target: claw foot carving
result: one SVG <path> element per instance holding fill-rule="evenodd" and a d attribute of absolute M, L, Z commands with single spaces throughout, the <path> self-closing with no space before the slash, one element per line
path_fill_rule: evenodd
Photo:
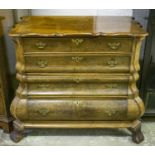
<path fill-rule="evenodd" d="M 14 121 L 13 124 L 14 129 L 11 133 L 10 135 L 10 139 L 16 143 L 20 141 L 24 136 L 24 128 L 22 124 L 18 121 Z"/>
<path fill-rule="evenodd" d="M 24 137 L 23 133 L 16 131 L 12 131 L 10 135 L 11 140 L 16 143 L 17 143 Z"/>
<path fill-rule="evenodd" d="M 135 127 L 132 127 L 128 129 L 130 130 L 132 134 L 132 138 L 133 142 L 134 142 L 138 144 L 142 142 L 144 140 L 144 136 L 141 130 L 141 123 L 139 124 Z"/>

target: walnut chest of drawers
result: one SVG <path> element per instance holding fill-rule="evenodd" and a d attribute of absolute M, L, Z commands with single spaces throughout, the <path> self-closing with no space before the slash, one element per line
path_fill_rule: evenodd
<path fill-rule="evenodd" d="M 117 17 L 87 16 L 80 17 L 58 16 L 60 17 L 48 16 L 43 17 L 35 16 L 30 17 L 24 17 L 22 21 L 11 30 L 10 35 L 14 40 L 16 47 L 16 60 L 17 78 L 20 82 L 19 86 L 16 92 L 16 96 L 11 105 L 11 111 L 16 120 L 14 123 L 14 131 L 11 135 L 12 139 L 17 142 L 22 138 L 24 129 L 29 128 L 129 128 L 132 132 L 133 141 L 138 143 L 143 140 L 143 135 L 140 128 L 141 124 L 139 118 L 144 114 L 144 106 L 142 101 L 139 96 L 138 90 L 136 86 L 136 82 L 138 78 L 139 64 L 139 57 L 141 42 L 147 34 L 143 30 L 140 25 L 129 17 Z"/>

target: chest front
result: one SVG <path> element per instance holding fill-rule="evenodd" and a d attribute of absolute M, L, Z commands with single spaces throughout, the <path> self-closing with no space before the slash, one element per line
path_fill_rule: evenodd
<path fill-rule="evenodd" d="M 10 34 L 12 36 L 16 46 L 16 60 L 17 78 L 20 82 L 19 86 L 16 92 L 16 96 L 11 105 L 11 111 L 14 117 L 19 120 L 22 127 L 32 128 L 39 127 L 44 128 L 48 127 L 53 128 L 57 127 L 76 128 L 126 127 L 130 127 L 136 124 L 139 126 L 140 122 L 136 120 L 144 114 L 144 106 L 142 101 L 139 96 L 138 90 L 136 86 L 136 82 L 138 78 L 139 64 L 139 57 L 141 42 L 146 34 L 139 26 L 138 24 L 128 17 L 41 17 L 25 17 L 21 23 L 16 25 L 12 30 Z"/>

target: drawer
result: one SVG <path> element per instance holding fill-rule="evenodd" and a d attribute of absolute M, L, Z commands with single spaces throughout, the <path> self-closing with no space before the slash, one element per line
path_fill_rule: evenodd
<path fill-rule="evenodd" d="M 33 99 L 29 99 L 27 105 L 28 103 L 27 109 L 28 107 L 28 116 L 29 120 L 33 121 L 34 120 L 42 121 L 61 120 L 109 120 L 113 120 L 117 121 L 118 120 L 123 120 L 127 119 L 127 100 L 123 99 L 112 100 L 90 99 L 80 99 L 76 98 L 72 99 L 62 99 L 56 98 L 52 100 L 45 100 L 47 99 L 41 100 Z"/>
<path fill-rule="evenodd" d="M 42 97 L 51 96 L 49 97 L 54 96 L 122 96 L 126 97 L 130 95 L 131 97 L 131 91 L 128 90 L 128 82 L 94 82 L 83 80 L 77 77 L 73 77 L 73 79 L 69 82 L 52 82 L 32 83 L 28 83 L 27 86 L 27 95 L 31 97 L 38 96 L 44 96 Z"/>
<path fill-rule="evenodd" d="M 133 39 L 131 38 L 104 37 L 95 37 L 85 38 L 87 37 L 69 38 L 70 37 L 63 38 L 59 37 L 61 38 L 23 38 L 24 51 L 27 53 L 30 52 L 131 52 L 132 50 L 132 45 Z"/>
<path fill-rule="evenodd" d="M 114 56 L 102 55 L 91 55 L 83 54 L 60 55 L 56 54 L 58 55 L 51 55 L 47 56 L 41 55 L 26 55 L 25 58 L 26 72 L 31 73 L 40 73 L 53 72 L 57 73 L 62 72 L 83 73 L 89 72 L 93 73 L 94 72 L 101 72 L 129 72 L 130 68 L 130 61 L 131 57 L 129 56 L 121 56 L 112 55 Z"/>

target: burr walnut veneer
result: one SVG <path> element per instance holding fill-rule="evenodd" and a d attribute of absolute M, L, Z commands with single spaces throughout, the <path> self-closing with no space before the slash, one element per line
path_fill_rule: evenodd
<path fill-rule="evenodd" d="M 17 78 L 20 82 L 19 86 L 16 92 L 16 96 L 13 101 L 11 107 L 11 111 L 16 120 L 14 123 L 14 131 L 11 135 L 12 139 L 17 142 L 22 138 L 24 129 L 29 128 L 129 128 L 132 132 L 132 137 L 134 142 L 138 143 L 143 140 L 143 135 L 141 131 L 141 123 L 139 120 L 144 112 L 144 106 L 142 101 L 139 96 L 138 90 L 136 86 L 136 82 L 138 78 L 139 64 L 139 55 L 141 42 L 147 34 L 143 30 L 140 25 L 129 17 L 124 17 L 80 16 L 73 17 L 69 16 L 60 17 L 48 16 L 43 17 L 35 16 L 30 17 L 24 17 L 20 23 L 11 30 L 10 35 L 15 43 L 16 47 L 16 55 L 17 61 L 16 65 L 17 73 Z"/>

